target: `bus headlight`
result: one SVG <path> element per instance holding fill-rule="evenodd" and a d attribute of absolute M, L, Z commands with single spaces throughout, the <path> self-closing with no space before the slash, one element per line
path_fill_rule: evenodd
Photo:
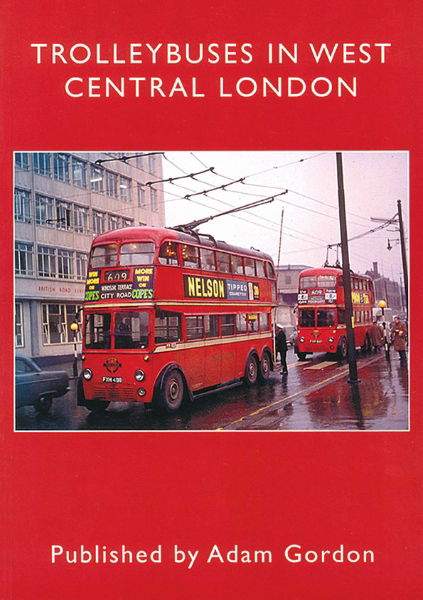
<path fill-rule="evenodd" d="M 328 340 L 330 343 L 334 342 L 334 338 L 332 336 L 328 338 Z"/>
<path fill-rule="evenodd" d="M 303 336 L 299 338 L 299 340 L 302 344 L 305 340 L 305 339 Z"/>
<path fill-rule="evenodd" d="M 146 395 L 146 390 L 143 388 L 138 388 L 137 392 L 140 397 L 142 397 Z"/>
<path fill-rule="evenodd" d="M 136 371 L 135 372 L 134 376 L 136 380 L 136 381 L 141 382 L 145 379 L 145 372 L 140 369 Z"/>
<path fill-rule="evenodd" d="M 89 368 L 85 368 L 83 372 L 83 378 L 88 381 L 91 380 L 92 376 L 93 376 L 92 372 Z"/>

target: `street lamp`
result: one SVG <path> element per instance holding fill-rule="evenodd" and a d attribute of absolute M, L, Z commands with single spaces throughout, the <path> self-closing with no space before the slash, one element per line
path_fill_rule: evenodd
<path fill-rule="evenodd" d="M 75 321 L 70 324 L 70 328 L 73 333 L 74 351 L 73 372 L 73 377 L 77 377 L 78 373 L 77 360 L 77 333 L 79 329 L 79 324 Z"/>
<path fill-rule="evenodd" d="M 381 307 L 383 323 L 384 337 L 385 358 L 389 361 L 390 359 L 389 344 L 387 339 L 386 326 L 384 309 L 387 307 L 387 303 L 383 300 L 382 300 L 378 302 L 379 309 Z"/>

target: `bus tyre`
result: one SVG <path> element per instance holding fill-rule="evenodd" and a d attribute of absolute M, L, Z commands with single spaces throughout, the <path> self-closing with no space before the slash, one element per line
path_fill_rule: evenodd
<path fill-rule="evenodd" d="M 271 361 L 269 353 L 265 351 L 263 354 L 259 367 L 259 377 L 261 381 L 266 381 L 269 379 L 270 375 L 271 365 Z"/>
<path fill-rule="evenodd" d="M 106 410 L 110 403 L 109 401 L 99 399 L 95 399 L 93 400 L 85 400 L 85 404 L 84 404 L 86 408 L 93 412 L 102 412 Z"/>
<path fill-rule="evenodd" d="M 179 410 L 183 402 L 185 389 L 183 377 L 178 369 L 173 369 L 165 374 L 159 393 L 158 404 L 160 408 L 168 413 L 173 413 Z"/>
<path fill-rule="evenodd" d="M 258 363 L 257 359 L 254 355 L 250 355 L 247 360 L 245 371 L 244 381 L 248 386 L 252 386 L 257 382 L 258 374 Z"/>
<path fill-rule="evenodd" d="M 302 352 L 297 352 L 297 356 L 299 361 L 305 361 L 306 359 L 306 353 Z"/>
<path fill-rule="evenodd" d="M 342 337 L 339 342 L 338 345 L 337 354 L 337 359 L 342 360 L 346 359 L 347 355 L 347 342 L 345 337 Z"/>

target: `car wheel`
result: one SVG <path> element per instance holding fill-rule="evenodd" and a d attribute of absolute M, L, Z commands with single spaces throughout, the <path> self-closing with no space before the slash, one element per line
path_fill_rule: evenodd
<path fill-rule="evenodd" d="M 251 354 L 247 360 L 245 371 L 244 381 L 247 385 L 251 386 L 255 384 L 257 380 L 258 376 L 258 363 L 256 357 Z"/>
<path fill-rule="evenodd" d="M 264 352 L 259 367 L 259 377 L 261 381 L 265 381 L 269 379 L 270 375 L 271 365 L 271 361 L 270 356 L 268 352 Z"/>
<path fill-rule="evenodd" d="M 49 411 L 51 407 L 52 403 L 52 397 L 48 395 L 41 397 L 34 401 L 34 406 L 37 411 L 41 414 L 47 414 Z"/>

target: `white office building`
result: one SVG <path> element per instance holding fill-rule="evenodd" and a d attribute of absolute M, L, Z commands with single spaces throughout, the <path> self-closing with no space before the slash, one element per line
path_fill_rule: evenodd
<path fill-rule="evenodd" d="M 75 321 L 82 303 L 89 250 L 93 237 L 108 230 L 137 225 L 164 226 L 165 216 L 162 184 L 153 182 L 162 180 L 162 154 L 145 151 L 123 153 L 41 152 L 34 153 L 22 152 L 15 153 L 14 205 L 15 227 L 15 343 L 17 351 L 28 356 L 39 357 L 72 355 L 74 339 L 70 324 Z"/>

